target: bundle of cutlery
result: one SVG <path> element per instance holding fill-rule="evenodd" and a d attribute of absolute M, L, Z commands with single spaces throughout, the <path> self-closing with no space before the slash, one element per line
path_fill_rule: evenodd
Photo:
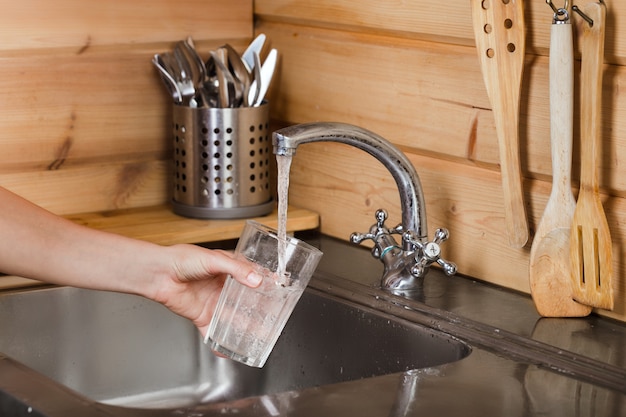
<path fill-rule="evenodd" d="M 183 105 L 195 108 L 208 107 L 221 108 L 256 107 L 263 102 L 276 67 L 278 53 L 276 49 L 271 49 L 262 64 L 260 54 L 266 39 L 265 34 L 259 34 L 241 55 L 231 46 L 227 44 L 211 52 L 206 62 L 200 57 L 191 38 L 177 42 L 172 51 L 155 54 L 152 60 L 175 104 Z"/>

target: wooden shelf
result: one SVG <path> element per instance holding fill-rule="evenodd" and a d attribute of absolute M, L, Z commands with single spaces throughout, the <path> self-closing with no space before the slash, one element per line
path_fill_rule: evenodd
<path fill-rule="evenodd" d="M 182 243 L 197 243 L 223 241 L 238 238 L 245 223 L 246 219 L 221 220 L 207 220 L 186 218 L 173 213 L 169 205 L 130 209 L 96 213 L 87 213 L 63 216 L 77 223 L 89 227 L 163 245 L 170 245 Z M 319 215 L 311 211 L 289 206 L 288 213 L 287 228 L 289 232 L 314 229 L 319 226 Z M 39 285 L 40 282 L 16 276 L 5 276 L 0 278 L 0 289 Z M 276 228 L 277 224 L 277 209 L 266 216 L 253 218 L 261 223 Z"/>
<path fill-rule="evenodd" d="M 140 208 L 107 212 L 80 214 L 65 217 L 75 222 L 89 227 L 155 243 L 165 245 L 170 245 L 180 243 L 195 243 L 221 241 L 237 238 L 243 228 L 246 219 L 222 220 L 209 220 L 186 218 L 173 213 L 170 206 L 165 205 L 153 207 Z M 287 228 L 290 232 L 313 229 L 319 227 L 319 216 L 311 211 L 293 207 L 289 207 Z M 275 228 L 277 224 L 277 213 L 276 209 L 267 216 L 253 218 L 259 222 Z"/>

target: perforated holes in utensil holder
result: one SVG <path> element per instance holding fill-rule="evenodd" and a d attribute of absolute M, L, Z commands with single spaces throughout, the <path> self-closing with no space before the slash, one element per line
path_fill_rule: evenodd
<path fill-rule="evenodd" d="M 173 197 L 175 210 L 181 205 L 198 208 L 192 217 L 210 217 L 228 218 L 228 210 L 245 207 L 264 206 L 263 212 L 271 200 L 269 174 L 270 158 L 274 156 L 271 152 L 271 141 L 268 123 L 268 105 L 264 104 L 258 107 L 251 107 L 231 109 L 205 108 L 191 108 L 183 106 L 174 106 L 173 118 L 174 150 L 174 193 Z"/>

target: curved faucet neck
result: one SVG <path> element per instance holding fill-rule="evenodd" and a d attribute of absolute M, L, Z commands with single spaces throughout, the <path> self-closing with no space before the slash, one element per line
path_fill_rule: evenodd
<path fill-rule="evenodd" d="M 375 133 L 353 125 L 340 123 L 307 123 L 283 128 L 273 133 L 274 154 L 288 156 L 293 155 L 300 144 L 315 142 L 337 142 L 358 148 L 370 154 L 384 165 L 391 174 L 397 185 L 400 196 L 403 229 L 415 232 L 417 238 L 427 240 L 428 231 L 424 198 L 422 187 L 417 173 L 414 167 L 405 155 L 391 143 Z"/>

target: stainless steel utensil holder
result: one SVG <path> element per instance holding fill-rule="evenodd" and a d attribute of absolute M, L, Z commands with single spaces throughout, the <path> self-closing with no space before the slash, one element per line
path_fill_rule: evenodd
<path fill-rule="evenodd" d="M 268 127 L 269 106 L 266 102 L 257 107 L 225 108 L 193 108 L 181 105 L 173 105 L 174 171 L 173 211 L 182 216 L 198 218 L 224 219 L 253 217 L 265 215 L 271 212 L 274 207 L 270 192 L 269 162 L 273 155 L 271 151 L 271 139 Z"/>

